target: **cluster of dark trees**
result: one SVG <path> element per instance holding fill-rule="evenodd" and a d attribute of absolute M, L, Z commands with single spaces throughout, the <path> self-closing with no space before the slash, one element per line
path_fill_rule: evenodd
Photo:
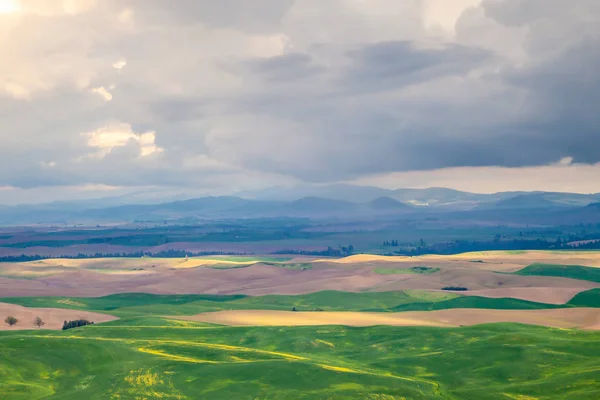
<path fill-rule="evenodd" d="M 62 330 L 65 330 L 78 327 L 94 324 L 94 322 L 93 321 L 89 321 L 85 319 L 77 319 L 79 320 L 65 321 L 64 321 L 63 325 Z"/>
<path fill-rule="evenodd" d="M 325 311 L 322 308 L 316 308 L 311 311 L 314 311 L 318 312 Z M 298 311 L 296 307 L 293 307 L 292 310 L 294 312 Z"/>
<path fill-rule="evenodd" d="M 272 254 L 301 255 L 315 256 L 334 257 L 344 257 L 349 256 L 355 254 L 355 247 L 351 244 L 346 246 L 339 245 L 337 249 L 330 246 L 325 250 L 320 251 L 298 250 L 282 250 L 273 252 Z"/>
<path fill-rule="evenodd" d="M 421 238 L 418 245 L 417 245 L 410 243 L 399 243 L 399 241 L 398 240 L 384 241 L 383 244 L 384 247 L 411 247 L 416 246 L 425 247 L 426 245 L 425 241 Z"/>
<path fill-rule="evenodd" d="M 451 286 L 446 286 L 448 287 L 443 287 L 442 290 L 453 291 L 466 291 L 469 289 L 465 287 Z"/>

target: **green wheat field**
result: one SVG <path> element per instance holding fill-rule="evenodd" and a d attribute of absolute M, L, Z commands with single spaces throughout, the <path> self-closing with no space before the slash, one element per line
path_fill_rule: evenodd
<path fill-rule="evenodd" d="M 415 291 L 374 293 L 350 293 L 329 291 L 299 296 L 225 296 L 124 294 L 95 298 L 7 298 L 0 301 L 38 307 L 58 307 L 98 311 L 121 317 L 117 321 L 62 331 L 37 330 L 0 332 L 0 399 L 36 399 L 310 399 L 598 399 L 600 384 L 600 332 L 560 329 L 514 324 L 494 324 L 455 328 L 409 327 L 380 326 L 363 328 L 336 326 L 304 327 L 228 327 L 162 318 L 157 315 L 189 315 L 204 311 L 240 309 L 362 310 L 388 311 L 441 309 L 462 307 L 520 309 L 547 308 L 556 306 L 511 299 L 492 299 Z M 580 293 L 565 307 L 600 305 L 600 289 Z"/>

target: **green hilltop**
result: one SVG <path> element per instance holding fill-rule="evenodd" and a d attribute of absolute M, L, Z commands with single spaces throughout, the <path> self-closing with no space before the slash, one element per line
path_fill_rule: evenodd
<path fill-rule="evenodd" d="M 600 283 L 600 268 L 575 265 L 537 264 L 530 265 L 514 273 L 517 275 L 530 276 L 543 276 L 558 277 L 591 281 Z"/>

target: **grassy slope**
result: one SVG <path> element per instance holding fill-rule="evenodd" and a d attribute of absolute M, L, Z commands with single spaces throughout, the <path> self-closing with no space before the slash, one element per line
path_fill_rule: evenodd
<path fill-rule="evenodd" d="M 600 307 L 600 289 L 592 289 L 578 294 L 571 299 L 568 304 L 572 306 L 579 307 Z"/>
<path fill-rule="evenodd" d="M 527 276 L 531 275 L 538 276 L 547 276 L 568 278 L 591 281 L 600 283 L 600 268 L 574 265 L 535 264 L 533 264 L 515 272 L 515 274 Z"/>
<path fill-rule="evenodd" d="M 569 307 L 600 307 L 600 289 L 593 289 L 576 295 L 567 305 L 555 305 L 508 298 L 488 298 L 473 296 L 461 296 L 450 293 L 411 291 L 353 293 L 349 292 L 325 291 L 298 296 L 272 295 L 253 297 L 241 295 L 224 296 L 206 295 L 162 295 L 140 294 L 122 294 L 96 298 L 28 297 L 0 298 L 0 302 L 12 303 L 30 307 L 63 308 L 96 311 L 122 317 L 131 317 L 145 315 L 191 315 L 203 312 L 243 309 L 290 310 L 294 307 L 300 311 L 371 311 L 386 312 L 435 310 L 459 308 L 508 309 L 543 309 Z"/>
<path fill-rule="evenodd" d="M 450 329 L 417 327 L 402 328 L 388 327 L 353 328 L 345 327 L 246 328 L 210 327 L 192 323 L 173 326 L 161 319 L 146 318 L 142 320 L 121 320 L 108 324 L 75 329 L 67 332 L 4 332 L 0 334 L 0 391 L 2 399 L 160 399 L 249 399 L 258 398 L 281 399 L 356 399 L 508 399 L 560 399 L 564 398 L 595 399 L 600 395 L 597 373 L 600 368 L 600 333 L 553 329 L 511 324 L 484 325 L 476 327 Z"/>
<path fill-rule="evenodd" d="M 217 303 L 231 301 L 246 297 L 243 295 L 233 295 L 229 296 L 211 295 L 157 295 L 141 293 L 133 293 L 129 294 L 117 294 L 96 298 L 42 297 L 18 297 L 1 299 L 0 302 L 18 304 L 29 307 L 62 308 L 84 310 L 110 311 L 122 308 L 141 306 L 151 307 L 157 305 L 184 305 L 192 302 L 205 301 Z"/>
<path fill-rule="evenodd" d="M 430 303 L 412 303 L 396 306 L 390 311 L 425 311 L 449 309 L 464 308 L 497 309 L 538 309 L 561 308 L 560 306 L 549 304 L 532 302 L 524 300 L 509 298 L 489 298 L 473 296 L 465 296 L 440 302 Z"/>
<path fill-rule="evenodd" d="M 355 311 L 368 310 L 389 310 L 401 304 L 443 301 L 455 298 L 459 296 L 448 293 L 431 293 L 415 291 L 401 292 L 356 293 L 332 291 L 324 291 L 297 296 L 272 295 L 253 297 L 241 295 L 225 296 L 197 295 L 162 295 L 140 294 L 122 294 L 96 298 L 33 297 L 20 297 L 0 299 L 0 301 L 32 307 L 48 307 L 76 309 L 104 312 L 122 317 L 142 315 L 146 314 L 155 315 L 190 315 L 202 312 L 239 309 L 291 310 L 294 306 L 299 310 L 321 310 L 336 311 L 351 310 Z"/>

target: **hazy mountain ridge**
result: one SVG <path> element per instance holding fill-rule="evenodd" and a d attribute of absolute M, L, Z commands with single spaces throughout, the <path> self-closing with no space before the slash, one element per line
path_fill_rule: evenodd
<path fill-rule="evenodd" d="M 261 200 L 275 200 L 288 201 L 306 197 L 317 197 L 344 200 L 351 199 L 356 202 L 368 202 L 383 197 L 387 197 L 403 203 L 426 207 L 447 207 L 459 209 L 467 209 L 483 203 L 491 203 L 524 194 L 544 193 L 542 192 L 503 192 L 492 194 L 479 194 L 444 188 L 408 189 L 404 188 L 396 189 L 387 189 L 369 186 L 359 186 L 347 184 L 337 184 L 324 186 L 304 185 L 289 187 L 273 187 L 257 191 L 247 191 L 235 193 L 240 197 Z"/>
<path fill-rule="evenodd" d="M 272 198 L 272 189 L 267 189 L 262 196 L 252 198 L 236 196 L 203 197 L 152 204 L 136 204 L 114 205 L 115 198 L 108 202 L 106 207 L 101 207 L 101 201 L 62 202 L 34 205 L 8 206 L 0 207 L 0 223 L 5 225 L 12 224 L 93 223 L 98 222 L 169 221 L 186 220 L 190 222 L 215 219 L 291 217 L 353 219 L 429 214 L 443 214 L 472 211 L 472 215 L 494 216 L 497 211 L 507 212 L 512 209 L 511 215 L 517 215 L 519 210 L 544 210 L 549 211 L 572 210 L 576 213 L 583 208 L 594 211 L 594 204 L 600 203 L 600 194 L 587 194 L 540 192 L 507 192 L 492 194 L 477 194 L 442 188 L 389 190 L 385 189 L 350 185 L 333 185 L 322 187 L 309 187 L 314 192 L 319 188 L 321 196 L 305 196 L 288 200 Z M 303 192 L 296 190 L 282 190 L 277 197 L 290 198 Z"/>
<path fill-rule="evenodd" d="M 395 209 L 397 210 L 402 209 L 406 210 L 411 208 L 413 206 L 406 203 L 401 202 L 395 199 L 390 197 L 385 196 L 383 197 L 379 197 L 373 200 L 368 203 L 372 208 L 377 209 Z"/>
<path fill-rule="evenodd" d="M 521 194 L 511 198 L 505 199 L 489 204 L 481 204 L 479 208 L 506 208 L 510 209 L 515 208 L 538 208 L 561 207 L 580 207 L 589 205 L 598 200 L 598 194 L 589 194 L 563 193 L 544 192 L 540 193 Z"/>

